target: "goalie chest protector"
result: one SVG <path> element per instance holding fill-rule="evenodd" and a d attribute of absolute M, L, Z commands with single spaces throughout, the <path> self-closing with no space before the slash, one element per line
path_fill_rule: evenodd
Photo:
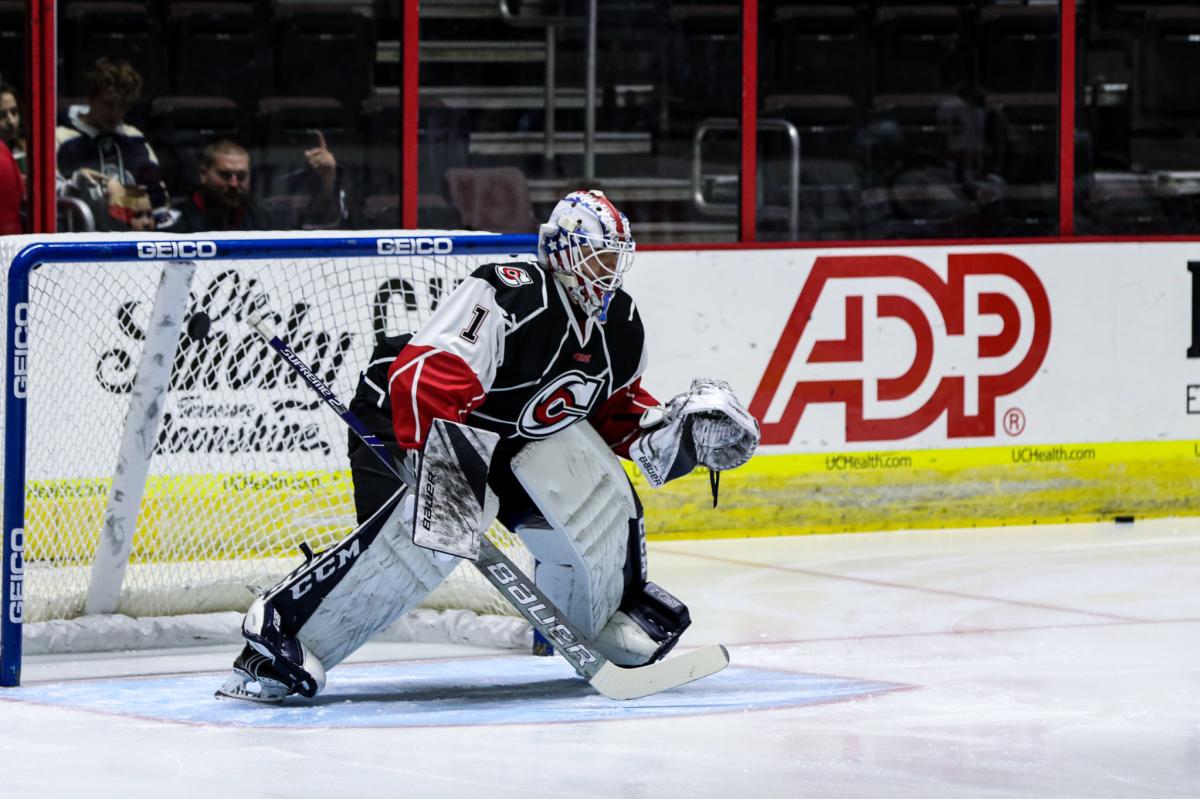
<path fill-rule="evenodd" d="M 482 280 L 494 288 L 494 307 L 488 309 L 504 318 L 503 356 L 484 402 L 467 417 L 466 424 L 498 433 L 503 441 L 499 451 L 516 451 L 523 442 L 546 438 L 595 412 L 614 393 L 640 377 L 645 364 L 644 330 L 635 303 L 625 291 L 619 289 L 611 299 L 605 324 L 593 322 L 589 334 L 563 289 L 535 262 L 481 265 L 468 279 Z M 379 340 L 350 407 L 385 441 L 394 441 L 386 392 L 389 366 L 412 336 L 408 334 Z M 465 317 L 457 329 L 468 330 L 473 319 Z"/>

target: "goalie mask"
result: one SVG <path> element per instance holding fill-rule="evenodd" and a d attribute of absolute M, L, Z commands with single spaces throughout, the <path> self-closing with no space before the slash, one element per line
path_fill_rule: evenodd
<path fill-rule="evenodd" d="M 564 287 L 573 301 L 588 315 L 605 322 L 608 304 L 632 264 L 635 247 L 628 220 L 600 190 L 573 191 L 555 206 L 547 223 L 541 225 L 539 231 L 538 254 L 540 262 L 550 270 Z"/>

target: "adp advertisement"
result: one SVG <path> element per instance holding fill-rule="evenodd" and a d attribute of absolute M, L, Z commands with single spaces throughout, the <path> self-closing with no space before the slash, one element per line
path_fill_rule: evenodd
<path fill-rule="evenodd" d="M 835 404 L 841 407 L 846 442 L 896 441 L 919 435 L 944 414 L 948 439 L 995 436 L 997 402 L 1030 383 L 1046 356 L 1051 330 L 1051 310 L 1043 284 L 1024 261 L 1003 253 L 948 254 L 945 278 L 916 258 L 898 255 L 818 256 L 753 395 L 750 410 L 761 420 L 766 444 L 790 444 L 809 405 Z"/>
<path fill-rule="evenodd" d="M 1196 325 L 1200 244 L 1173 243 L 996 245 L 643 253 L 627 284 L 642 309 L 649 336 L 649 364 L 643 384 L 665 400 L 699 375 L 728 379 L 763 429 L 761 454 L 744 474 L 726 479 L 745 481 L 747 516 L 732 525 L 742 533 L 774 526 L 843 529 L 1016 521 L 1200 512 L 1200 325 Z M 704 500 L 699 487 L 671 512 Z M 907 523 L 897 508 L 915 508 Z M 860 520 L 844 520 L 869 507 Z"/>
<path fill-rule="evenodd" d="M 1193 282 L 1200 267 L 1200 244 L 1106 244 L 783 250 L 642 253 L 628 281 L 647 325 L 651 361 L 643 383 L 665 398 L 697 376 L 707 374 L 728 379 L 762 425 L 765 452 L 812 452 L 1086 442 L 1189 440 L 1200 434 L 1200 341 L 1193 343 Z"/>

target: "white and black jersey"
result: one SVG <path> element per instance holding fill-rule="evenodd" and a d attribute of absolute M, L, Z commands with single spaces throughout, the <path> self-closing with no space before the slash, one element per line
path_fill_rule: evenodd
<path fill-rule="evenodd" d="M 377 435 L 406 449 L 420 448 L 434 418 L 442 418 L 494 431 L 503 438 L 496 454 L 511 455 L 526 441 L 545 438 L 585 418 L 621 456 L 640 433 L 639 422 L 645 410 L 659 404 L 640 384 L 646 361 L 644 333 L 638 310 L 628 294 L 619 289 L 611 299 L 605 323 L 581 317 L 558 282 L 535 262 L 482 265 L 439 305 L 426 324 L 412 336 L 386 340 L 378 346 L 351 406 Z"/>

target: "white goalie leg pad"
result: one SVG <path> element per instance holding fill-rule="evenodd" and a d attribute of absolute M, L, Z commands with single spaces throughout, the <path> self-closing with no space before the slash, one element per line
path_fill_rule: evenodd
<path fill-rule="evenodd" d="M 378 632 L 412 609 L 443 581 L 459 562 L 459 558 L 425 549 L 412 542 L 413 501 L 409 495 L 394 507 L 378 533 L 332 590 L 323 598 L 297 632 L 296 637 L 328 670 L 334 667 Z M 314 584 L 297 579 L 282 590 L 302 591 Z"/>
<path fill-rule="evenodd" d="M 512 459 L 512 470 L 543 516 L 546 524 L 517 525 L 516 532 L 538 561 L 535 582 L 562 609 L 586 637 L 595 638 L 620 606 L 625 586 L 625 567 L 630 534 L 630 521 L 638 516 L 630 484 L 616 456 L 591 426 L 582 421 L 546 439 L 529 444 Z"/>

